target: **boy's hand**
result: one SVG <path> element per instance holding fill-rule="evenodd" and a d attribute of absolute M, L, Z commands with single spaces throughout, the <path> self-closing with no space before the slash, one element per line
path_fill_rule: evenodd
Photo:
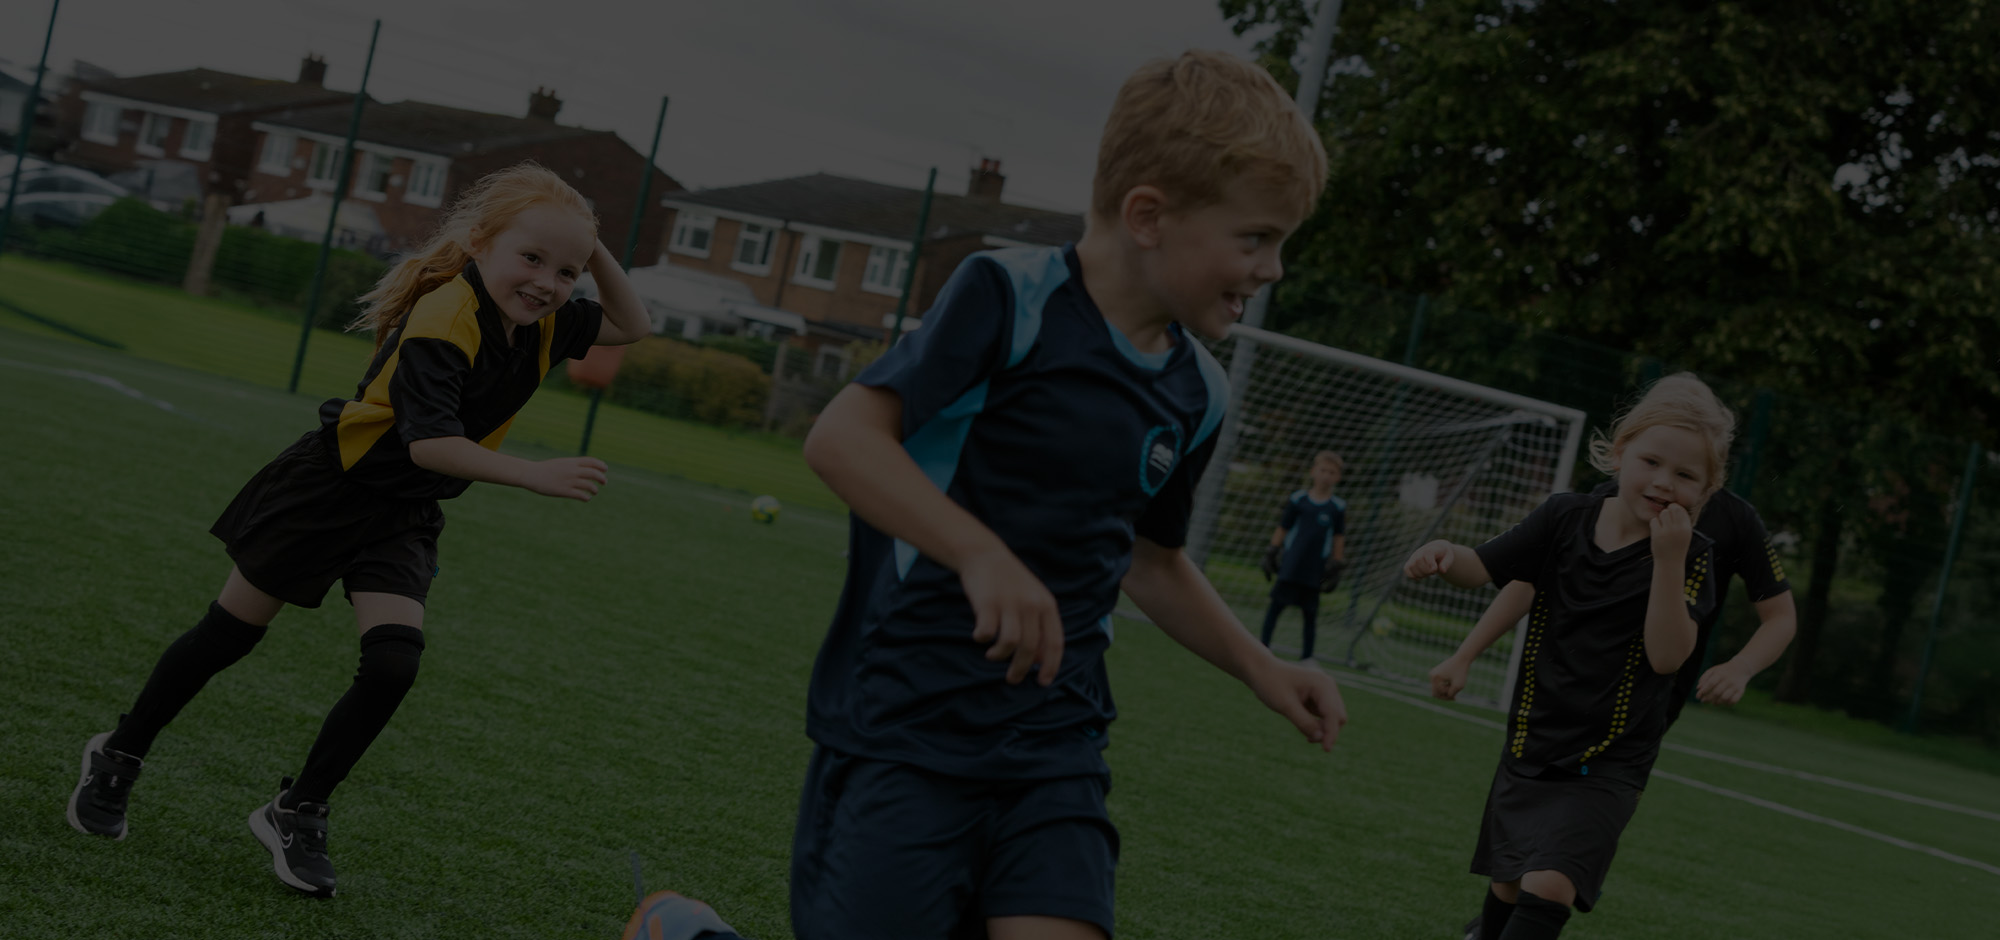
<path fill-rule="evenodd" d="M 1670 504 L 1650 521 L 1651 547 L 1654 558 L 1684 559 L 1691 540 L 1693 529 L 1692 519 L 1687 510 L 1678 504 Z"/>
<path fill-rule="evenodd" d="M 1280 569 L 1280 561 L 1281 549 L 1279 545 L 1273 544 L 1267 546 L 1260 564 L 1260 569 L 1267 581 L 1272 580 Z"/>
<path fill-rule="evenodd" d="M 1406 563 L 1404 571 L 1407 577 L 1412 580 L 1419 580 L 1449 571 L 1455 556 L 1453 543 L 1442 538 L 1425 544 L 1415 551 Z"/>
<path fill-rule="evenodd" d="M 1735 705 L 1740 701 L 1750 677 L 1729 663 L 1723 663 L 1711 668 L 1702 675 L 1696 689 L 1698 700 L 1706 704 Z"/>
<path fill-rule="evenodd" d="M 1005 680 L 1012 685 L 1020 682 L 1034 666 L 1039 666 L 1038 682 L 1045 687 L 1055 680 L 1063 653 L 1064 639 L 1063 627 L 1056 601 L 1043 583 L 1011 552 L 1003 548 L 971 559 L 960 571 L 961 581 L 975 614 L 974 641 L 993 644 L 984 655 L 991 661 L 1010 660 Z"/>
<path fill-rule="evenodd" d="M 1346 566 L 1344 562 L 1330 561 L 1325 570 L 1319 589 L 1320 593 L 1325 594 L 1330 593 L 1336 589 L 1340 581 L 1342 573 Z"/>
<path fill-rule="evenodd" d="M 1433 668 L 1428 675 L 1431 686 L 1431 694 L 1436 698 L 1449 701 L 1455 700 L 1456 695 L 1466 687 L 1469 676 L 1470 661 L 1455 655 Z"/>
<path fill-rule="evenodd" d="M 547 496 L 589 501 L 607 481 L 608 466 L 598 458 L 584 457 L 546 459 L 532 464 L 523 486 L 533 492 Z"/>
<path fill-rule="evenodd" d="M 1331 676 L 1315 667 L 1283 662 L 1269 657 L 1263 669 L 1254 675 L 1250 684 L 1253 691 L 1265 705 L 1291 721 L 1309 741 L 1319 744 L 1323 751 L 1330 751 L 1347 719 L 1347 713 L 1337 685 Z"/>

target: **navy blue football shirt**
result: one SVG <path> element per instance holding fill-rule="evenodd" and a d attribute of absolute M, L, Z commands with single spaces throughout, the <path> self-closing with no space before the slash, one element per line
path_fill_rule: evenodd
<path fill-rule="evenodd" d="M 1066 644 L 1059 674 L 1052 684 L 1005 682 L 1006 663 L 985 660 L 987 644 L 973 641 L 974 616 L 957 574 L 853 516 L 847 578 L 832 625 L 815 664 L 809 695 L 808 733 L 819 745 L 969 778 L 1032 779 L 1106 772 L 1101 752 L 1115 710 L 1102 657 L 1113 638 L 1110 617 L 1137 536 L 1170 548 L 1184 545 L 1195 483 L 1209 458 L 1227 401 L 1227 378 L 1211 354 L 1176 325 L 1166 352 L 1144 354 L 1106 320 L 1085 291 L 1077 254 L 1069 247 L 975 253 L 956 270 L 919 329 L 862 372 L 856 381 L 901 397 L 903 447 L 938 487 L 995 532 L 1052 593 L 1061 612 Z"/>
<path fill-rule="evenodd" d="M 1332 558 L 1334 537 L 1344 534 L 1345 500 L 1331 494 L 1326 502 L 1313 501 L 1309 489 L 1293 492 L 1281 510 L 1278 525 L 1285 532 L 1278 580 L 1318 587 L 1325 576 L 1328 560 Z"/>

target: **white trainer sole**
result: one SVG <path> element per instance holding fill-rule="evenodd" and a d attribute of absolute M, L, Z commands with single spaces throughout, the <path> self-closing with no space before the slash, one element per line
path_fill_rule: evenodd
<path fill-rule="evenodd" d="M 102 747 L 103 743 L 109 738 L 111 732 L 102 732 L 89 739 L 83 750 L 79 778 L 67 804 L 66 817 L 70 825 L 78 831 L 90 835 L 101 835 L 85 827 L 77 813 L 78 802 L 82 796 L 85 782 L 91 773 L 91 754 Z M 116 835 L 111 837 L 115 841 L 122 841 L 129 833 L 129 824 L 122 822 Z"/>

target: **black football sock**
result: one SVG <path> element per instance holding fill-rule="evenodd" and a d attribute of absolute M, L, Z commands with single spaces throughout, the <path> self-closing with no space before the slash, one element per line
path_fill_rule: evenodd
<path fill-rule="evenodd" d="M 398 623 L 374 626 L 361 637 L 359 667 L 350 688 L 331 709 L 297 779 L 281 805 L 292 808 L 301 802 L 325 803 L 335 788 L 342 782 L 388 722 L 415 681 L 424 645 L 422 630 Z"/>
<path fill-rule="evenodd" d="M 1511 916 L 1516 908 L 1516 904 L 1505 902 L 1489 889 L 1485 897 L 1481 913 L 1481 927 L 1480 940 L 1498 940 L 1502 935 Z"/>
<path fill-rule="evenodd" d="M 1301 611 L 1303 619 L 1303 645 L 1301 655 L 1302 660 L 1312 658 L 1316 635 L 1317 602 L 1305 605 L 1301 605 Z"/>
<path fill-rule="evenodd" d="M 243 622 L 213 601 L 203 619 L 173 642 L 161 656 L 129 713 L 123 717 L 104 746 L 143 759 L 157 736 L 214 675 L 246 656 L 264 636 L 268 628 Z"/>
<path fill-rule="evenodd" d="M 1482 940 L 1555 940 L 1572 914 L 1568 906 L 1544 899 L 1523 889 L 1519 892 L 1517 904 L 1503 932 L 1493 939 L 1482 936 Z"/>

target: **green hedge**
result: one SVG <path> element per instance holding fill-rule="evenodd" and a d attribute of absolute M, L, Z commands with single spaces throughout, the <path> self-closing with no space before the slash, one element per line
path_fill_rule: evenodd
<path fill-rule="evenodd" d="M 754 362 L 743 356 L 702 347 L 680 340 L 654 336 L 629 346 L 614 382 L 606 392 L 607 399 L 642 411 L 729 428 L 756 428 L 762 424 L 771 386 L 770 377 Z M 565 372 L 550 375 L 550 382 L 557 386 L 575 388 Z"/>
<path fill-rule="evenodd" d="M 157 210 L 143 200 L 128 197 L 113 204 L 78 230 L 32 226 L 21 232 L 22 247 L 30 253 L 86 265 L 141 279 L 176 284 L 184 279 L 192 254 L 198 224 L 178 215 Z M 319 255 L 319 245 L 243 226 L 229 226 L 224 232 L 210 280 L 215 286 L 237 290 L 256 299 L 304 308 Z M 352 300 L 371 287 L 389 267 L 386 262 L 352 250 L 336 249 L 330 253 L 317 322 L 323 326 L 343 326 L 358 310 Z"/>

